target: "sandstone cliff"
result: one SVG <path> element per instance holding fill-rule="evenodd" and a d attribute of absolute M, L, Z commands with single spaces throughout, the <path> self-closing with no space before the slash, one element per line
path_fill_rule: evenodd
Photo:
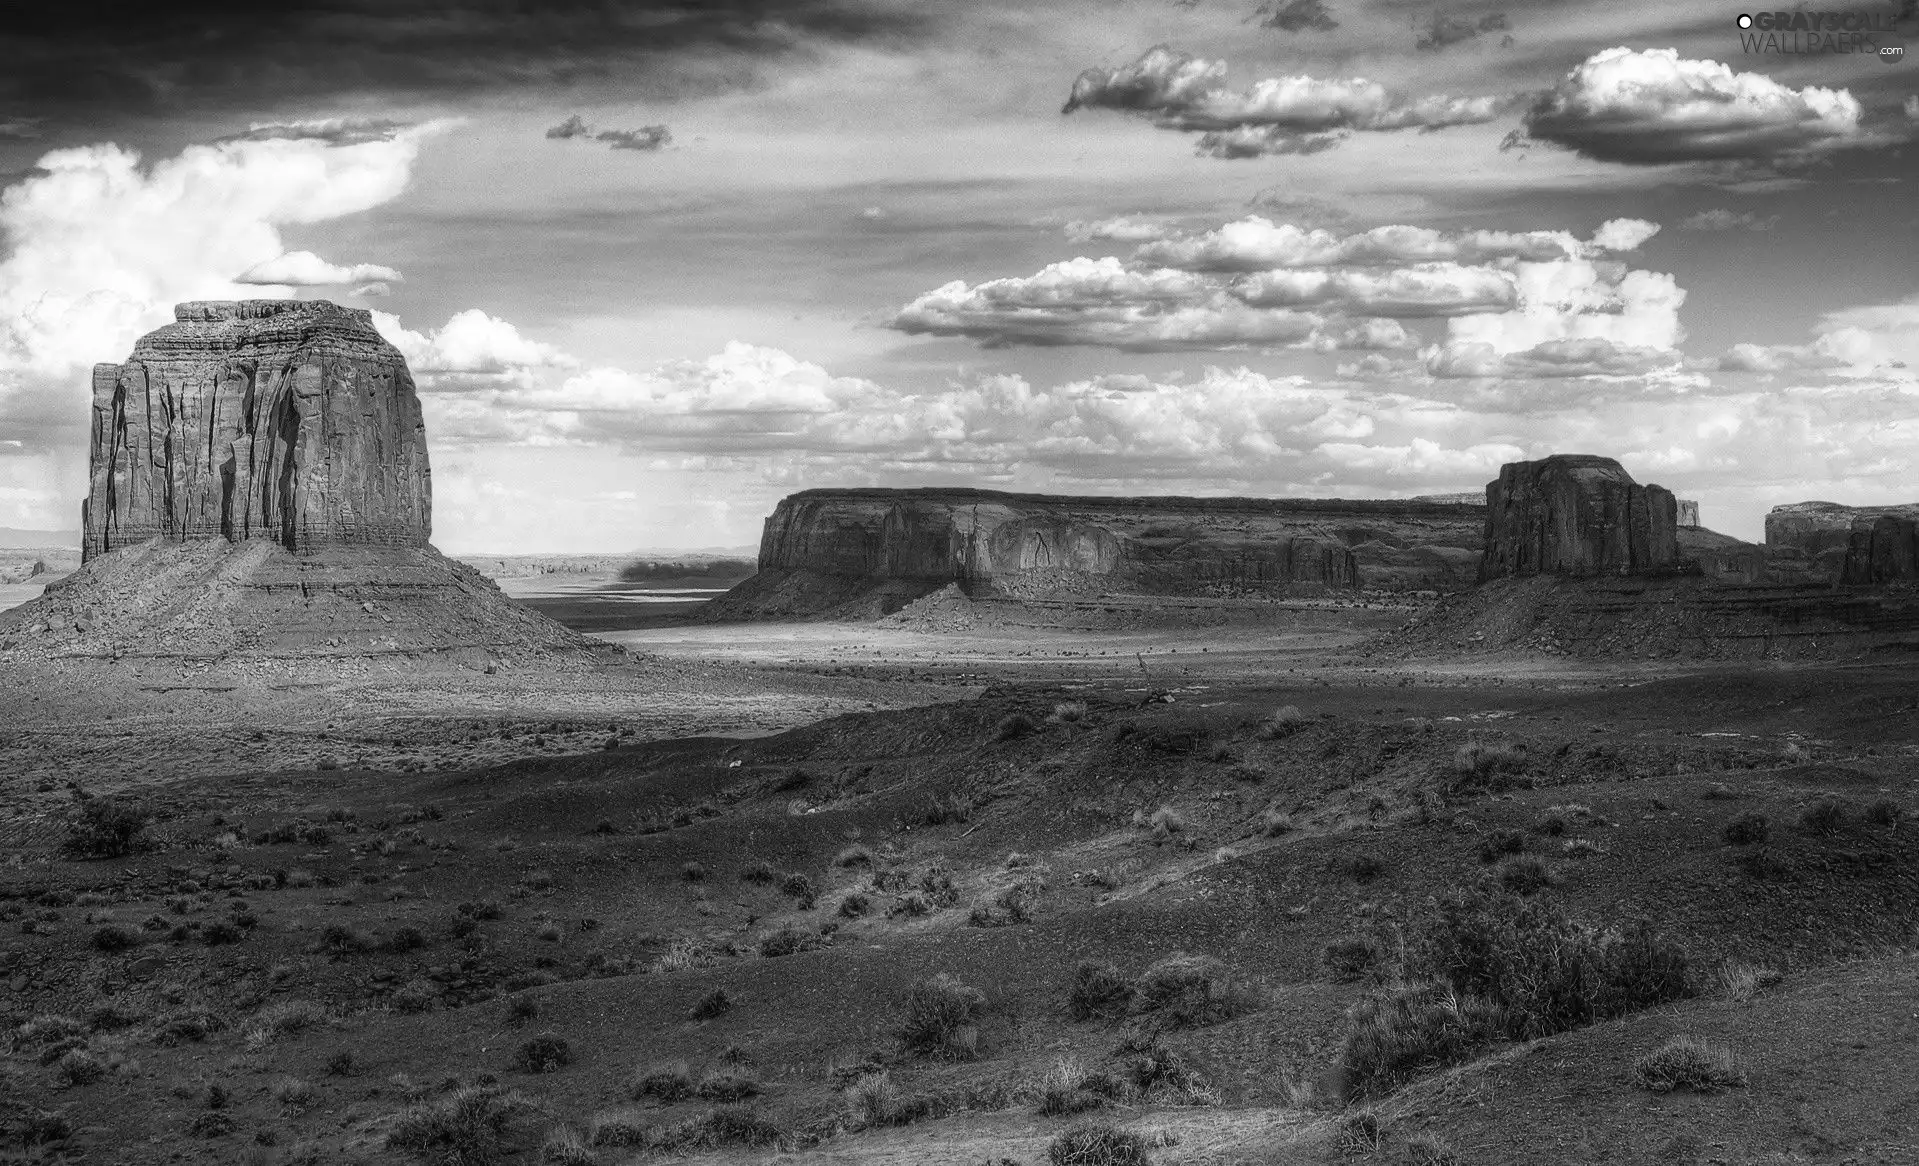
<path fill-rule="evenodd" d="M 1851 585 L 1875 585 L 1919 583 L 1919 522 L 1912 518 L 1882 514 L 1876 517 L 1856 519 L 1851 526 L 1846 555 L 1841 568 L 1839 583 Z"/>
<path fill-rule="evenodd" d="M 1676 498 L 1661 486 L 1637 484 L 1615 460 L 1591 455 L 1555 455 L 1538 461 L 1511 463 L 1503 467 L 1497 481 L 1489 484 L 1481 579 L 1541 574 L 1586 577 L 1650 573 L 1680 569 L 1682 562 L 1677 541 Z"/>
<path fill-rule="evenodd" d="M 1765 536 L 1767 548 L 1776 561 L 1795 563 L 1808 575 L 1836 582 L 1860 574 L 1861 568 L 1847 566 L 1853 548 L 1855 523 L 1870 524 L 1881 516 L 1919 521 L 1919 503 L 1858 508 L 1819 500 L 1775 506 L 1765 517 Z M 1870 555 L 1870 536 L 1861 551 Z"/>
<path fill-rule="evenodd" d="M 319 301 L 190 302 L 176 307 L 176 322 L 140 338 L 126 364 L 95 366 L 93 381 L 90 492 L 81 514 L 86 558 L 158 537 L 170 541 L 215 537 L 233 541 L 270 538 L 296 553 L 333 545 L 424 547 L 430 533 L 430 479 L 420 406 L 404 359 L 375 331 L 368 312 Z"/>
<path fill-rule="evenodd" d="M 1482 506 L 1402 501 L 1066 497 L 958 489 L 877 490 L 808 490 L 783 500 L 766 522 L 755 576 L 714 605 L 716 617 L 817 614 L 852 604 L 848 614 L 881 614 L 952 583 L 971 596 L 1029 599 L 1110 593 L 1174 596 L 1374 587 L 1449 589 L 1470 585 L 1478 558 Z"/>

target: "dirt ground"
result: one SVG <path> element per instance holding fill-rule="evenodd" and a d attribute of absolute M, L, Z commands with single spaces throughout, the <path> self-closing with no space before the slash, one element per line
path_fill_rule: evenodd
<path fill-rule="evenodd" d="M 1372 649 L 1410 614 L 1398 605 L 1272 605 L 1164 626 L 1084 626 L 1083 613 L 969 612 L 972 626 L 848 623 L 713 625 L 589 588 L 558 596 L 582 630 L 626 649 L 590 666 L 511 669 L 392 659 L 312 679 L 207 662 L 33 662 L 0 691 L 1 1160 L 129 1163 L 714 1162 L 1038 1164 L 1076 1121 L 1135 1135 L 1151 1163 L 1919 1162 L 1919 931 L 1919 663 L 1901 655 L 1790 663 L 1585 660 L 1546 652 L 1396 657 Z M 1501 1038 L 1415 1065 L 1400 1087 L 1362 1098 L 1340 1071 L 1356 1004 L 1392 987 L 1443 897 L 1475 888 L 1506 903 L 1525 863 L 1538 867 L 1522 898 L 1615 934 L 1642 917 L 1687 961 L 1680 996 L 1537 1038 Z M 1636 1080 L 1637 1059 L 1679 1033 L 1725 1048 L 1739 1083 L 1655 1093 Z M 1149 968 L 1178 953 L 1221 960 L 1219 1007 L 1190 1016 L 1151 1001 Z M 85 808 L 72 787 L 137 804 L 146 824 L 126 854 L 93 857 L 70 846 Z M 982 994 L 938 1048 L 911 1041 L 910 990 L 943 974 Z M 1107 961 L 1131 994 L 1107 1015 L 1077 1020 L 1068 1004 L 1083 960 Z M 1352 975 L 1328 951 L 1358 939 L 1378 960 Z M 1148 1087 L 1120 1088 L 1146 1062 L 1166 1070 Z"/>

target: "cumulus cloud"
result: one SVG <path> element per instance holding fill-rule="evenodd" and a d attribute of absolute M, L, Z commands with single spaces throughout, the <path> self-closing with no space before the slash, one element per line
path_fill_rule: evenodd
<path fill-rule="evenodd" d="M 1075 220 L 1066 224 L 1064 232 L 1070 241 L 1078 243 L 1097 241 L 1143 242 L 1166 237 L 1174 232 L 1169 226 L 1143 219 L 1122 216 L 1104 220 L 1086 221 Z"/>
<path fill-rule="evenodd" d="M 404 327 L 396 317 L 378 310 L 372 313 L 377 330 L 403 354 L 424 391 L 460 391 L 504 381 L 527 384 L 534 369 L 575 367 L 576 361 L 556 347 L 524 337 L 514 325 L 477 309 L 467 309 L 453 315 L 443 327 L 423 334 Z"/>
<path fill-rule="evenodd" d="M 1722 208 L 1713 208 L 1697 212 L 1681 221 L 1678 225 L 1681 230 L 1716 232 L 1740 230 L 1763 232 L 1772 230 L 1780 220 L 1780 215 L 1761 217 L 1752 212 L 1735 212 Z"/>
<path fill-rule="evenodd" d="M 1682 59 L 1676 50 L 1615 48 L 1594 53 L 1536 99 L 1523 117 L 1531 138 L 1556 143 L 1593 159 L 1631 164 L 1713 161 L 1784 162 L 1884 140 L 1862 127 L 1863 108 L 1848 90 L 1811 86 L 1796 90 L 1757 72 L 1737 72 L 1719 61 Z"/>
<path fill-rule="evenodd" d="M 294 287 L 327 286 L 385 281 L 398 282 L 404 278 L 395 269 L 383 265 L 367 263 L 346 266 L 330 263 L 309 250 L 290 251 L 251 267 L 235 278 L 235 282 L 253 285 L 276 285 Z"/>
<path fill-rule="evenodd" d="M 1325 80 L 1303 75 L 1260 80 L 1244 91 L 1225 86 L 1226 63 L 1195 58 L 1162 45 L 1152 48 L 1131 64 L 1111 69 L 1087 69 L 1076 79 L 1062 113 L 1100 107 L 1145 115 L 1161 128 L 1203 133 L 1197 148 L 1201 154 L 1230 158 L 1289 153 L 1308 153 L 1332 147 L 1351 132 L 1386 132 L 1411 129 L 1432 130 L 1493 120 L 1510 106 L 1500 97 L 1397 96 L 1376 82 L 1363 78 Z"/>
<path fill-rule="evenodd" d="M 1555 231 L 1509 232 L 1478 230 L 1451 232 L 1405 225 L 1380 226 L 1363 232 L 1344 234 L 1280 223 L 1255 215 L 1227 223 L 1211 231 L 1179 236 L 1145 245 L 1135 255 L 1141 262 L 1203 272 L 1258 272 L 1266 269 L 1433 262 L 1481 263 L 1501 259 L 1545 260 L 1580 255 L 1583 244 L 1571 233 Z"/>
<path fill-rule="evenodd" d="M 1660 224 L 1634 218 L 1621 218 L 1605 221 L 1595 233 L 1591 241 L 1593 247 L 1607 252 L 1629 252 L 1637 249 L 1661 230 Z"/>
<path fill-rule="evenodd" d="M 607 129 L 596 132 L 580 115 L 575 114 L 545 131 L 545 138 L 554 140 L 587 139 L 607 143 L 614 150 L 657 151 L 671 143 L 672 135 L 668 126 L 662 124 L 642 126 L 637 129 Z"/>
<path fill-rule="evenodd" d="M 1808 345 L 1738 343 L 1711 364 L 1717 369 L 1771 374 L 1796 370 L 1843 370 L 1847 376 L 1873 376 L 1910 384 L 1919 383 L 1919 295 L 1889 304 L 1857 306 L 1824 314 L 1814 329 L 1816 336 Z"/>
<path fill-rule="evenodd" d="M 340 135 L 256 136 L 186 147 L 179 155 L 146 165 L 136 152 L 108 144 L 54 150 L 40 157 L 35 171 L 0 193 L 0 226 L 8 247 L 0 266 L 0 413 L 13 426 L 76 428 L 85 425 L 86 371 L 94 362 L 123 358 L 138 335 L 168 321 L 180 300 L 258 297 L 259 287 L 239 282 L 235 276 L 284 259 L 280 226 L 329 220 L 383 204 L 404 190 L 422 139 L 436 127 L 426 126 L 348 140 Z"/>
<path fill-rule="evenodd" d="M 292 140 L 321 142 L 333 146 L 358 145 L 392 140 L 415 129 L 414 124 L 388 119 L 366 118 L 333 118 L 278 122 L 253 122 L 247 130 L 222 138 L 218 142 Z"/>
<path fill-rule="evenodd" d="M 1275 270 L 1249 276 L 1235 284 L 1235 293 L 1248 304 L 1264 307 L 1317 307 L 1362 316 L 1411 317 L 1442 317 L 1505 310 L 1516 305 L 1517 283 L 1510 273 L 1496 268 L 1445 263 L 1434 263 L 1376 271 Z"/>
<path fill-rule="evenodd" d="M 1502 352 L 1484 341 L 1457 341 L 1422 352 L 1427 371 L 1437 378 L 1478 378 L 1543 379 L 1640 376 L 1662 369 L 1679 369 L 1678 356 L 1669 350 L 1621 345 L 1603 337 L 1548 340 L 1528 349 Z"/>
<path fill-rule="evenodd" d="M 1281 3 L 1268 1 L 1258 8 L 1254 14 L 1263 27 L 1274 28 L 1289 32 L 1316 31 L 1334 31 L 1340 24 L 1321 0 L 1291 0 Z"/>

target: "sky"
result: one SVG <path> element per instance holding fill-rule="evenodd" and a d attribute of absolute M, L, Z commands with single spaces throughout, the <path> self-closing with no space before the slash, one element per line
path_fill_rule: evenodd
<path fill-rule="evenodd" d="M 436 545 L 455 554 L 747 547 L 780 496 L 808 487 L 956 485 L 1059 493 L 1392 497 L 1482 489 L 1505 462 L 1562 452 L 1599 453 L 1701 505 L 1704 525 L 1756 541 L 1772 505 L 1814 499 L 1862 504 L 1919 500 L 1919 63 L 1878 51 L 1919 41 L 1911 0 L 1766 14 L 1742 30 L 1738 3 L 1342 0 L 907 3 L 903 0 L 284 0 L 276 4 L 73 0 L 12 15 L 0 30 L 0 527 L 75 529 L 86 484 L 91 365 L 119 360 L 181 300 L 301 297 L 366 308 L 413 368 L 428 422 Z"/>

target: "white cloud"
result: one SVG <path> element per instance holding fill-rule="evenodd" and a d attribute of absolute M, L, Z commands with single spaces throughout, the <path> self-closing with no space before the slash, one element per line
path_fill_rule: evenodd
<path fill-rule="evenodd" d="M 328 262 L 309 250 L 287 252 L 251 267 L 236 277 L 235 282 L 254 285 L 277 285 L 293 287 L 324 286 L 367 283 L 377 281 L 400 282 L 403 278 L 397 270 L 383 265 L 367 263 L 344 266 Z"/>
<path fill-rule="evenodd" d="M 1481 344 L 1500 354 L 1518 353 L 1555 341 L 1600 340 L 1625 349 L 1674 350 L 1683 336 L 1678 314 L 1687 294 L 1669 274 L 1641 270 L 1626 270 L 1612 261 L 1574 259 L 1540 263 L 1514 263 L 1518 305 L 1506 312 L 1454 317 L 1448 323 L 1450 345 Z"/>
<path fill-rule="evenodd" d="M 1098 241 L 1142 242 L 1163 238 L 1174 232 L 1167 225 L 1133 217 L 1122 216 L 1098 221 L 1073 221 L 1066 224 L 1065 233 L 1070 241 L 1078 243 Z"/>
<path fill-rule="evenodd" d="M 455 391 L 486 384 L 488 378 L 506 378 L 526 383 L 533 369 L 572 367 L 578 362 L 554 346 L 523 337 L 515 326 L 475 308 L 455 313 L 442 328 L 425 334 L 406 329 L 395 316 L 375 310 L 372 315 L 377 330 L 402 353 L 424 390 Z"/>
<path fill-rule="evenodd" d="M 1134 62 L 1114 69 L 1088 69 L 1077 78 L 1062 112 L 1070 113 L 1083 108 L 1105 108 L 1148 115 L 1161 128 L 1205 133 L 1199 142 L 1199 153 L 1235 159 L 1270 154 L 1310 153 L 1336 145 L 1346 133 L 1427 130 L 1492 121 L 1511 105 L 1503 97 L 1399 96 L 1367 78 L 1322 79 L 1304 75 L 1264 79 L 1241 91 L 1225 86 L 1226 63 L 1199 59 L 1161 45 L 1149 50 Z"/>
<path fill-rule="evenodd" d="M 1494 267 L 1435 263 L 1379 270 L 1275 270 L 1246 276 L 1235 287 L 1235 294 L 1251 305 L 1266 307 L 1312 307 L 1335 309 L 1359 316 L 1444 317 L 1509 309 L 1517 302 L 1517 282 L 1510 273 Z"/>
<path fill-rule="evenodd" d="M 138 153 L 108 144 L 54 150 L 40 157 L 38 170 L 0 193 L 0 224 L 8 249 L 0 265 L 0 414 L 15 424 L 77 429 L 86 425 L 86 371 L 95 362 L 123 359 L 139 335 L 171 320 L 174 303 L 196 299 L 238 299 L 261 294 L 234 276 L 284 256 L 280 226 L 318 222 L 365 210 L 392 199 L 405 187 L 422 140 L 436 125 L 360 134 L 330 123 L 303 137 L 260 136 L 186 147 L 178 156 L 143 165 Z"/>
<path fill-rule="evenodd" d="M 1862 128 L 1862 105 L 1846 90 L 1810 86 L 1795 90 L 1759 72 L 1737 72 L 1719 61 L 1682 59 L 1676 50 L 1616 47 L 1593 54 L 1563 77 L 1526 112 L 1525 123 L 1531 138 L 1558 143 L 1594 159 L 1634 164 L 1704 161 L 1791 161 L 1837 149 L 1871 144 L 1883 140 Z"/>
<path fill-rule="evenodd" d="M 1919 294 L 1891 304 L 1858 306 L 1824 314 L 1815 329 L 1815 340 L 1805 345 L 1736 344 L 1712 364 L 1721 370 L 1769 373 L 1804 369 L 1845 370 L 1846 375 L 1884 377 L 1908 383 L 1919 383 Z"/>
<path fill-rule="evenodd" d="M 1629 252 L 1635 250 L 1661 230 L 1661 224 L 1628 217 L 1605 221 L 1595 233 L 1592 239 L 1592 246 L 1600 250 L 1611 252 Z"/>
<path fill-rule="evenodd" d="M 1582 243 L 1570 233 L 1559 231 L 1506 232 L 1479 230 L 1451 232 L 1406 225 L 1391 225 L 1343 235 L 1322 229 L 1307 229 L 1255 215 L 1227 223 L 1213 230 L 1151 242 L 1137 249 L 1136 258 L 1145 263 L 1205 272 L 1251 272 L 1285 268 L 1441 262 L 1482 263 L 1505 258 L 1543 260 L 1581 255 Z"/>
<path fill-rule="evenodd" d="M 1736 213 L 1725 208 L 1712 208 L 1697 212 L 1678 223 L 1681 230 L 1716 232 L 1743 230 L 1758 232 L 1771 231 L 1780 220 L 1780 215 L 1761 217 L 1750 211 Z"/>

